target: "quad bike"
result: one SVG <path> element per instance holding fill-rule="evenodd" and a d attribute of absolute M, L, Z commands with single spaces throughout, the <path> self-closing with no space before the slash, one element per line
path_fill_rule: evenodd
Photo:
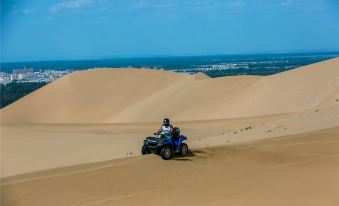
<path fill-rule="evenodd" d="M 144 155 L 152 153 L 159 154 L 164 160 L 168 160 L 172 158 L 175 154 L 178 154 L 182 156 L 186 156 L 188 153 L 188 145 L 182 142 L 188 138 L 180 134 L 180 129 L 176 127 L 175 126 L 172 133 L 154 133 L 155 136 L 150 136 L 145 139 L 142 147 L 141 150 L 142 155 Z"/>

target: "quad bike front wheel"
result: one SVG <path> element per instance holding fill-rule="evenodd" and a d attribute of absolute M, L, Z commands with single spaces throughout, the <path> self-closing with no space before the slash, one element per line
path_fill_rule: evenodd
<path fill-rule="evenodd" d="M 180 153 L 182 156 L 186 156 L 187 155 L 189 150 L 188 149 L 188 145 L 184 143 L 183 142 L 180 148 Z"/>
<path fill-rule="evenodd" d="M 165 146 L 167 147 L 162 148 L 160 152 L 160 157 L 161 155 L 162 159 L 167 160 L 171 159 L 172 155 L 172 150 L 169 146 Z"/>
<path fill-rule="evenodd" d="M 149 150 L 147 149 L 146 145 L 143 145 L 141 149 L 141 154 L 143 155 L 150 154 Z"/>

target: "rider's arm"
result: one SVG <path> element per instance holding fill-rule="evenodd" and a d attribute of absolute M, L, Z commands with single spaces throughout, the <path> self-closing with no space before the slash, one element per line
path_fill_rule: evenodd
<path fill-rule="evenodd" d="M 162 127 L 160 127 L 160 130 L 159 128 L 158 133 L 161 133 L 162 131 Z"/>

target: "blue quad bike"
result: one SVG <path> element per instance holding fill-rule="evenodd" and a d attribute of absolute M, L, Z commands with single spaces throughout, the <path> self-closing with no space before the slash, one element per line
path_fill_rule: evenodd
<path fill-rule="evenodd" d="M 159 154 L 164 160 L 168 160 L 172 158 L 175 154 L 178 154 L 182 156 L 186 156 L 188 153 L 188 145 L 182 142 L 188 138 L 180 134 L 180 129 L 176 127 L 173 130 L 172 134 L 170 133 L 164 133 L 166 134 L 158 133 L 154 133 L 155 136 L 150 136 L 145 139 L 142 147 L 141 150 L 142 155 L 150 154 L 152 153 Z"/>

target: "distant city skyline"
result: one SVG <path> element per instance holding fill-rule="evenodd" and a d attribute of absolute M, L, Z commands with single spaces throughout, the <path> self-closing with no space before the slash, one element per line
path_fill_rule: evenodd
<path fill-rule="evenodd" d="M 97 0 L 30 0 L 24 1 L 10 0 L 1 2 L 1 15 L 2 19 L 1 36 L 1 62 L 52 60 L 100 59 L 124 57 L 228 54 L 271 53 L 292 52 L 339 51 L 339 1 L 333 0 L 257 0 L 230 0 L 226 1 L 200 0 L 176 0 L 172 1 L 158 0 L 131 0 L 119 1 Z"/>

